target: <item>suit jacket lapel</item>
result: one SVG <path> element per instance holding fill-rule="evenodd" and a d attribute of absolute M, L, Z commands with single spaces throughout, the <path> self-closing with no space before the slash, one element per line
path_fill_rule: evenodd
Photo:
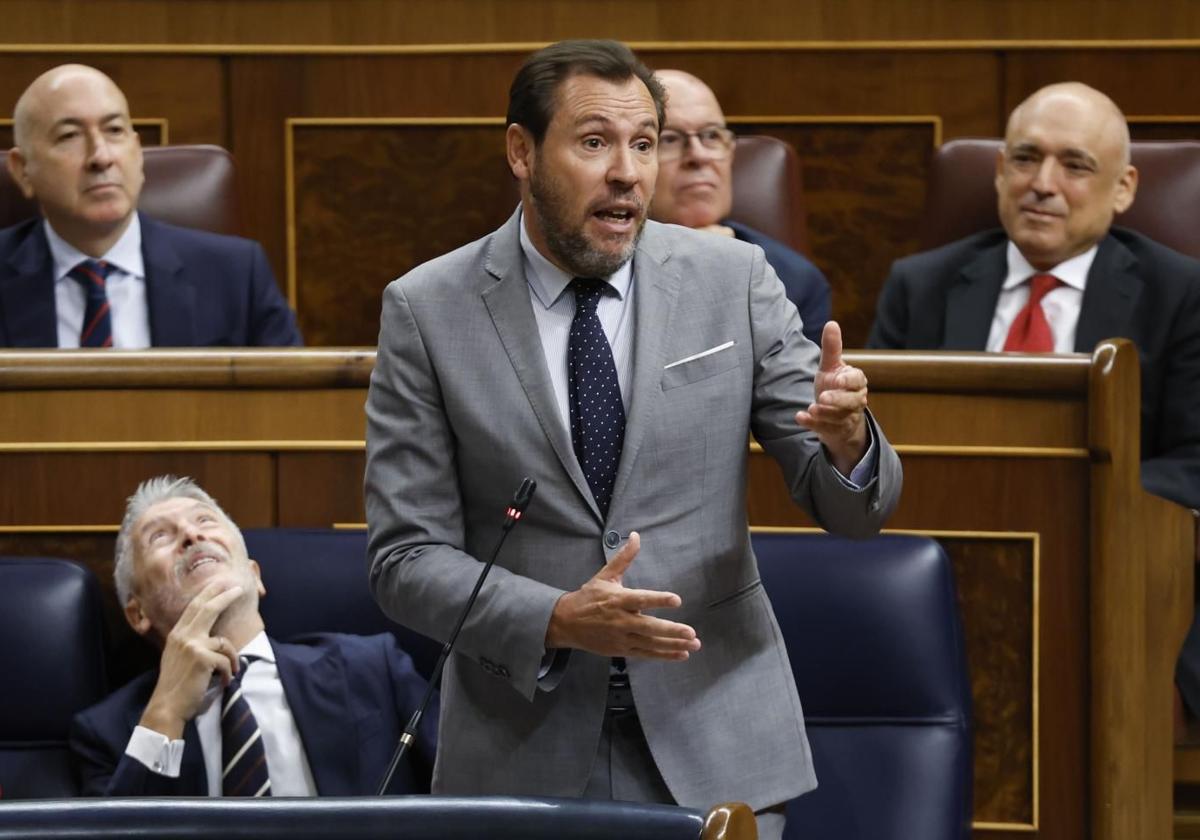
<path fill-rule="evenodd" d="M 191 346 L 195 344 L 194 336 L 195 288 L 183 278 L 183 263 L 159 224 L 141 214 L 142 246 L 146 277 L 146 289 L 152 346 Z"/>
<path fill-rule="evenodd" d="M 347 796 L 362 792 L 357 783 L 361 774 L 357 738 L 342 657 L 335 649 L 321 649 L 280 643 L 272 640 L 271 644 L 287 701 L 297 726 L 318 792 L 321 796 Z"/>
<path fill-rule="evenodd" d="M 1110 235 L 1103 239 L 1089 272 L 1077 325 L 1074 349 L 1078 352 L 1091 353 L 1097 344 L 1104 339 L 1129 335 L 1128 324 L 1142 290 L 1143 282 L 1136 272 L 1137 258 L 1116 239 Z"/>
<path fill-rule="evenodd" d="M 946 317 L 942 349 L 985 351 L 998 298 L 1007 270 L 1005 251 L 1007 241 L 980 250 L 976 258 L 962 268 L 956 283 L 947 292 Z"/>
<path fill-rule="evenodd" d="M 665 338 L 672 333 L 670 320 L 681 281 L 680 277 L 666 268 L 671 252 L 666 242 L 653 225 L 649 225 L 635 254 L 633 267 L 634 287 L 634 324 L 632 392 L 622 452 L 613 494 L 614 501 L 622 498 L 647 429 L 653 421 L 656 407 L 662 393 L 661 386 L 665 362 Z"/>
<path fill-rule="evenodd" d="M 10 347 L 58 347 L 53 265 L 42 221 L 38 218 L 18 248 L 7 258 L 11 276 L 0 285 L 0 307 L 6 320 L 5 326 Z"/>
<path fill-rule="evenodd" d="M 560 462 L 594 515 L 599 519 L 600 514 L 574 452 L 569 433 L 561 420 L 538 329 L 531 307 L 519 239 L 520 214 L 515 212 L 505 225 L 493 235 L 486 259 L 486 271 L 498 281 L 485 289 L 482 298 L 505 350 L 542 429 Z"/>

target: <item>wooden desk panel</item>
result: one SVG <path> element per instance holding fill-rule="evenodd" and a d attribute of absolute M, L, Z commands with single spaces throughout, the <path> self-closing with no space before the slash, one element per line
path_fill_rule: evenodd
<path fill-rule="evenodd" d="M 872 407 L 905 463 L 905 492 L 888 528 L 933 534 L 948 548 L 958 578 L 975 702 L 975 837 L 980 838 L 1167 838 L 1171 829 L 1170 689 L 1175 655 L 1190 620 L 1192 522 L 1185 510 L 1145 494 L 1138 483 L 1137 363 L 1130 344 L 1103 345 L 1094 357 L 1029 357 L 976 354 L 848 353 L 871 379 Z M 109 584 L 112 534 L 124 500 L 139 479 L 165 471 L 194 475 L 246 526 L 319 526 L 362 521 L 363 405 L 374 353 L 364 350 L 0 353 L 0 550 L 79 556 Z M 786 499 L 777 466 L 752 445 L 747 504 L 753 525 L 806 526 L 809 520 Z M 131 662 L 139 655 L 127 630 L 116 637 Z M 114 602 L 109 607 L 117 632 L 121 627 Z"/>

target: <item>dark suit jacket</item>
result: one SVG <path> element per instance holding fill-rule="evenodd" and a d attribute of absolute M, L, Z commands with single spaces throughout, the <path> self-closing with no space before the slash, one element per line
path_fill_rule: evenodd
<path fill-rule="evenodd" d="M 286 346 L 302 344 L 293 315 L 278 288 L 262 248 L 256 242 L 162 223 L 140 214 L 151 344 L 157 347 L 246 346 Z M 0 231 L 0 347 L 58 347 L 52 258 L 40 216 Z"/>
<path fill-rule="evenodd" d="M 402 731 L 423 697 L 427 684 L 389 634 L 364 637 L 341 634 L 313 634 L 298 645 L 271 641 L 285 694 L 296 722 L 319 795 L 328 796 L 375 795 Z M 83 795 L 204 796 L 208 793 L 202 750 L 195 725 L 189 721 L 185 731 L 185 745 L 180 776 L 176 780 L 155 773 L 125 754 L 127 743 L 153 691 L 158 672 L 154 671 L 141 675 L 99 703 L 74 717 L 69 743 L 80 770 Z M 428 792 L 435 750 L 438 710 L 435 702 L 423 719 L 408 761 L 398 769 L 390 791 L 397 793 Z"/>
<path fill-rule="evenodd" d="M 819 346 L 824 325 L 831 317 L 831 292 L 828 282 L 820 270 L 808 259 L 785 244 L 743 224 L 730 220 L 721 222 L 732 229 L 737 239 L 763 247 L 767 262 L 774 270 L 784 285 L 787 298 L 796 306 L 801 318 L 803 334 Z"/>
<path fill-rule="evenodd" d="M 1100 340 L 1116 337 L 1131 338 L 1140 353 L 1142 387 L 1141 428 L 1142 480 L 1149 491 L 1189 507 L 1200 507 L 1200 263 L 1129 230 L 1114 227 L 1101 242 L 1089 274 L 1076 332 L 1075 351 L 1089 354 Z M 868 343 L 870 348 L 984 350 L 1001 286 L 1007 272 L 1005 232 L 994 230 L 896 261 L 883 289 Z"/>

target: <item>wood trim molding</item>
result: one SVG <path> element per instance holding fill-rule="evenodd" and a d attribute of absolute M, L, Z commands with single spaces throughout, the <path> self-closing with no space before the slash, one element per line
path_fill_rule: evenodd
<path fill-rule="evenodd" d="M 730 41 L 716 40 L 690 41 L 627 41 L 629 47 L 640 52 L 834 52 L 888 51 L 925 52 L 1065 51 L 1070 50 L 1110 51 L 1119 50 L 1190 51 L 1200 49 L 1200 38 L 1179 39 L 1033 39 L 827 40 Z M 178 43 L 88 44 L 84 43 L 0 44 L 0 54 L 118 54 L 129 55 L 146 54 L 236 56 L 326 56 L 460 55 L 530 53 L 545 46 L 550 42 L 521 42 L 413 44 L 194 44 Z"/>

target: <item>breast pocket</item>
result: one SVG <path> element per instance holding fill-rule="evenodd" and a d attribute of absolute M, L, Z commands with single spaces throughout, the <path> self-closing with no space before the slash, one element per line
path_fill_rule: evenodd
<path fill-rule="evenodd" d="M 707 379 L 737 367 L 739 361 L 737 351 L 736 342 L 730 341 L 693 355 L 672 362 L 665 366 L 662 381 L 662 389 L 666 391 L 682 386 Z"/>

